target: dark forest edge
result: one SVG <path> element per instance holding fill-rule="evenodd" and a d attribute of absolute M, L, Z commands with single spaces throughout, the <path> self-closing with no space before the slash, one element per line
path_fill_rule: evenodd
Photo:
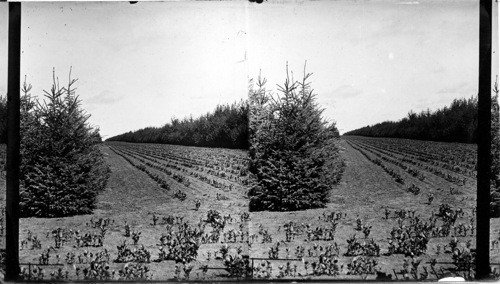
<path fill-rule="evenodd" d="M 132 131 L 109 138 L 105 141 L 118 141 L 140 143 L 152 143 L 171 144 L 189 146 L 230 148 L 235 149 L 248 149 L 248 104 L 245 100 L 233 104 L 217 105 L 214 111 L 201 116 L 195 119 L 192 116 L 181 120 L 174 118 L 162 127 L 147 127 L 136 131 Z"/>
<path fill-rule="evenodd" d="M 344 135 L 352 135 L 374 137 L 403 138 L 408 139 L 425 140 L 447 142 L 476 143 L 477 139 L 478 97 L 472 97 L 468 99 L 455 99 L 450 106 L 446 106 L 435 111 L 428 110 L 417 113 L 410 111 L 406 117 L 398 121 L 387 121 L 370 126 L 366 126 L 361 128 L 344 133 Z"/>

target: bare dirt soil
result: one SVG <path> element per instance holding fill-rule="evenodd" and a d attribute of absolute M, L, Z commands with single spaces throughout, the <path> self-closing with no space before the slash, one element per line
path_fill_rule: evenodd
<path fill-rule="evenodd" d="M 154 154 L 150 158 L 166 168 L 176 164 L 178 169 L 170 168 L 170 176 L 157 168 L 147 167 L 149 172 L 162 177 L 170 189 L 163 188 L 145 172 L 140 170 L 122 156 L 127 156 L 134 164 L 144 163 L 144 157 L 127 155 L 137 150 L 111 144 L 103 144 L 102 150 L 111 169 L 111 176 L 106 189 L 98 197 L 97 208 L 92 215 L 48 219 L 44 218 L 24 218 L 20 220 L 20 241 L 26 241 L 20 248 L 21 263 L 39 264 L 41 254 L 49 250 L 49 266 L 43 266 L 46 278 L 51 279 L 50 272 L 61 268 L 68 273 L 70 279 L 83 279 L 83 275 L 76 276 L 77 268 L 90 266 L 84 258 L 104 250 L 110 254 L 112 260 L 116 259 L 118 251 L 117 246 L 125 241 L 129 246 L 137 248 L 143 247 L 151 253 L 151 260 L 158 259 L 161 234 L 167 232 L 172 228 L 161 222 L 163 217 L 181 218 L 193 226 L 207 219 L 208 210 L 215 210 L 228 217 L 223 233 L 231 231 L 236 234 L 236 242 L 225 241 L 222 235 L 217 243 L 201 243 L 190 279 L 210 280 L 227 279 L 228 272 L 224 268 L 223 261 L 215 258 L 226 244 L 233 255 L 238 248 L 251 258 L 268 258 L 270 249 L 279 242 L 278 258 L 287 260 L 268 260 L 272 269 L 271 278 L 280 277 L 280 266 L 296 266 L 294 273 L 283 278 L 310 279 L 361 279 L 365 277 L 373 279 L 376 275 L 347 275 L 347 264 L 352 261 L 353 256 L 345 256 L 348 238 L 355 234 L 361 242 L 373 239 L 380 247 L 380 256 L 376 257 L 377 269 L 392 275 L 392 279 L 404 277 L 399 272 L 403 267 L 405 256 L 401 254 L 384 255 L 388 250 L 388 240 L 391 230 L 398 225 L 395 210 L 414 210 L 415 214 L 426 220 L 439 211 L 440 204 L 448 204 L 453 208 L 463 208 L 464 215 L 458 218 L 457 223 L 469 224 L 475 202 L 475 183 L 472 178 L 467 178 L 465 185 L 459 186 L 422 169 L 425 178 L 421 180 L 390 163 L 385 163 L 405 179 L 405 186 L 398 183 L 382 168 L 367 158 L 376 158 L 374 153 L 366 151 L 365 156 L 344 139 L 341 143 L 346 166 L 342 179 L 331 191 L 330 202 L 326 208 L 292 212 L 250 212 L 248 222 L 241 222 L 241 215 L 248 211 L 246 192 L 249 186 L 235 178 L 221 178 L 220 174 L 225 169 L 224 158 L 228 162 L 246 158 L 246 152 L 222 149 L 191 148 L 178 146 L 167 153 L 174 155 L 180 150 L 183 154 L 178 157 L 188 157 L 193 161 L 198 161 L 199 165 L 192 168 L 173 163 L 177 158 L 166 155 L 164 160 Z M 53 231 L 59 228 L 64 231 L 96 234 L 100 230 L 91 224 L 100 218 L 111 219 L 101 247 L 77 247 L 73 237 L 59 248 L 55 248 Z M 338 262 L 343 265 L 338 276 L 324 275 L 312 275 L 311 264 L 318 259 L 323 249 L 335 243 L 340 247 Z M 431 237 L 425 254 L 419 257 L 421 263 L 418 272 L 422 273 L 432 259 L 442 262 L 452 262 L 451 254 L 444 252 L 444 247 L 453 237 Z M 177 276 L 184 277 L 182 273 L 176 273 L 176 263 L 171 260 L 147 263 L 153 279 L 172 279 Z M 309 240 L 306 231 L 318 228 L 328 228 L 331 222 L 324 216 L 332 213 L 341 213 L 333 240 Z M 437 264 L 435 274 L 429 270 L 428 280 L 447 275 L 448 269 L 454 264 Z M 296 232 L 291 241 L 286 243 L 285 223 L 293 222 Z M 492 219 L 491 241 L 499 238 L 500 226 L 499 219 Z M 134 247 L 131 237 L 125 237 L 125 225 L 133 232 L 141 232 L 138 242 Z M 356 230 L 358 218 L 362 224 L 372 226 L 369 236 L 365 240 L 363 232 Z M 224 157 L 219 164 L 220 168 L 208 169 L 203 166 L 208 161 L 216 161 L 219 154 Z M 469 240 L 475 245 L 475 233 L 456 237 L 462 246 Z M 116 274 L 130 264 L 110 262 L 110 267 Z M 495 247 L 491 253 L 492 262 L 500 262 L 500 251 Z M 406 189 L 412 183 L 422 190 L 417 196 Z M 35 234 L 41 242 L 41 248 L 32 248 L 32 239 Z M 253 259 L 253 267 L 266 266 L 266 260 Z M 189 183 L 182 183 L 172 178 L 172 174 L 182 175 Z M 76 261 L 70 264 L 66 261 L 67 254 L 75 254 Z M 186 194 L 186 199 L 181 201 L 175 194 L 180 191 Z M 296 249 L 304 246 L 304 255 L 297 256 Z M 254 277 L 265 275 L 262 270 L 255 269 Z M 384 211 L 386 207 L 390 212 L 389 219 L 385 218 Z M 449 187 L 456 187 L 457 193 L 451 195 Z M 122 155 L 109 147 L 122 148 Z M 161 219 L 153 226 L 153 215 Z M 430 205 L 428 195 L 431 191 L 434 197 Z M 199 200 L 201 205 L 197 211 L 195 203 Z M 204 233 L 211 233 L 208 225 Z M 213 186 L 214 182 L 219 182 L 219 186 Z"/>

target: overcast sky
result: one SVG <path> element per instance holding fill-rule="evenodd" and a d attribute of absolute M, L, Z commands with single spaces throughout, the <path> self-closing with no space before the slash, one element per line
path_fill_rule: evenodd
<path fill-rule="evenodd" d="M 327 119 L 336 122 L 341 132 L 384 121 L 401 119 L 411 110 L 435 109 L 447 105 L 455 98 L 470 97 L 477 94 L 478 60 L 478 1 L 394 1 L 268 1 L 262 5 L 241 1 L 139 3 L 131 6 L 127 2 L 109 3 L 23 3 L 22 42 L 22 71 L 34 87 L 33 94 L 42 94 L 42 90 L 50 88 L 53 66 L 62 83 L 66 80 L 69 68 L 73 66 L 73 75 L 79 79 L 77 93 L 83 101 L 84 108 L 92 115 L 90 123 L 100 127 L 102 136 L 106 137 L 149 126 L 161 126 L 174 117 L 197 116 L 212 110 L 219 103 L 230 103 L 247 98 L 248 79 L 257 77 L 260 69 L 273 89 L 284 81 L 286 61 L 298 80 L 307 59 L 307 71 L 314 73 L 312 83 Z M 0 46 L 0 68 L 0 93 L 6 93 L 6 45 Z M 2 3 L 0 7 L 0 20 L 6 23 L 7 5 Z M 0 28 L 0 42 L 6 42 L 6 24 Z"/>

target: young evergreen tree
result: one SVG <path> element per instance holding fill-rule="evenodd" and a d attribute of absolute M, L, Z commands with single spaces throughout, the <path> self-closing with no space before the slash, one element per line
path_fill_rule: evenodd
<path fill-rule="evenodd" d="M 67 87 L 59 87 L 58 81 L 54 75 L 52 88 L 49 92 L 45 91 L 45 101 L 30 96 L 31 85 L 24 83 L 22 90 L 24 94 L 21 100 L 21 154 L 20 177 L 21 181 L 20 204 L 21 217 L 57 217 L 91 213 L 95 206 L 96 198 L 99 192 L 104 189 L 110 172 L 99 149 L 99 144 L 101 139 L 97 129 L 90 127 L 87 122 L 89 117 L 81 107 L 80 101 L 76 95 L 73 86 L 76 80 L 71 79 L 71 71 Z"/>
<path fill-rule="evenodd" d="M 332 185 L 338 180 L 343 169 L 343 163 L 340 157 L 337 143 L 339 135 L 334 124 L 329 125 L 322 119 L 322 111 L 317 104 L 315 95 L 308 81 L 312 74 L 304 72 L 303 81 L 296 81 L 290 80 L 287 69 L 287 77 L 283 85 L 279 87 L 279 94 L 276 98 L 266 91 L 265 86 L 266 81 L 259 76 L 257 83 L 257 90 L 250 86 L 249 96 L 250 116 L 249 120 L 250 134 L 250 172 L 255 176 L 255 183 L 249 192 L 251 211 L 267 210 L 278 211 L 299 210 L 324 207 L 327 201 L 328 192 Z"/>
<path fill-rule="evenodd" d="M 491 110 L 492 114 L 491 129 L 492 142 L 491 145 L 492 155 L 491 159 L 492 167 L 491 165 L 492 179 L 494 180 L 496 189 L 500 191 L 500 116 L 499 97 L 498 80 L 495 85 L 493 90 L 494 94 L 492 98 Z"/>
<path fill-rule="evenodd" d="M 491 208 L 492 212 L 491 217 L 500 217 L 500 115 L 499 98 L 498 79 L 495 83 L 493 90 L 494 93 L 492 97 L 491 108 L 491 136 L 492 140 L 491 145 L 491 175 L 492 183 L 491 196 L 492 204 Z"/>

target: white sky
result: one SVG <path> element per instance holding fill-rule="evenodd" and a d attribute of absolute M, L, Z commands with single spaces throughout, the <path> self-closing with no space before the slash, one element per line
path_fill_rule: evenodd
<path fill-rule="evenodd" d="M 477 93 L 478 62 L 478 1 L 471 0 L 455 1 L 278 1 L 269 0 L 262 5 L 241 1 L 139 3 L 131 6 L 127 2 L 111 3 L 23 3 L 22 58 L 22 72 L 34 86 L 34 94 L 42 94 L 42 89 L 50 89 L 52 70 L 54 66 L 61 82 L 65 82 L 69 68 L 73 65 L 73 75 L 79 79 L 77 92 L 82 100 L 84 108 L 92 115 L 91 123 L 100 127 L 102 136 L 106 137 L 148 126 L 161 126 L 173 117 L 198 116 L 214 109 L 216 103 L 230 103 L 247 97 L 248 78 L 256 78 L 260 69 L 272 88 L 284 80 L 286 61 L 298 80 L 307 59 L 307 71 L 313 72 L 312 85 L 327 118 L 336 121 L 341 132 L 387 120 L 398 120 L 411 110 L 435 109 L 448 104 L 455 98 L 470 97 Z M 6 45 L 0 45 L 0 75 L 0 93 L 6 93 L 6 50 Z M 6 23 L 7 5 L 0 3 L 0 20 Z M 6 42 L 6 24 L 0 28 L 0 42 Z"/>
<path fill-rule="evenodd" d="M 475 1 L 446 2 L 440 1 L 422 1 L 418 2 L 398 1 L 359 2 L 347 1 L 334 3 L 328 2 L 313 2 L 296 5 L 263 5 L 254 15 L 250 24 L 250 33 L 260 40 L 252 45 L 251 70 L 261 69 L 270 81 L 283 80 L 286 60 L 296 72 L 295 78 L 302 73 L 303 62 L 307 60 L 307 70 L 314 73 L 312 81 L 320 103 L 325 109 L 326 116 L 337 121 L 338 128 L 343 132 L 387 120 L 395 120 L 403 117 L 411 110 L 433 109 L 447 104 L 457 97 L 469 97 L 477 93 L 478 61 L 478 6 Z"/>

